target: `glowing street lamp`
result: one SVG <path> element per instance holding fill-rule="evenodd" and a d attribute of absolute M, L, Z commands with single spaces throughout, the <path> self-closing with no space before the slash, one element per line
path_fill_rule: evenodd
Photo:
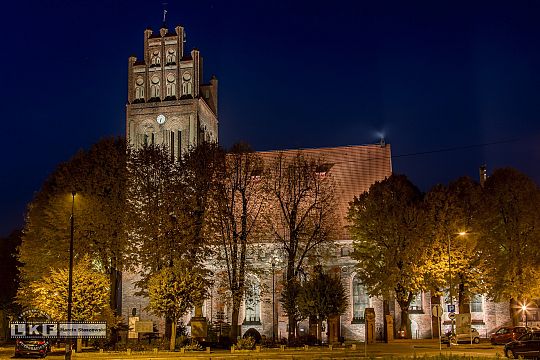
<path fill-rule="evenodd" d="M 527 305 L 525 304 L 524 303 L 521 307 L 522 312 L 524 313 L 525 319 L 525 327 L 527 328 L 528 323 L 527 312 L 528 308 L 527 310 Z"/>
<path fill-rule="evenodd" d="M 454 302 L 453 304 L 452 283 L 451 261 L 451 254 L 450 249 L 451 241 L 451 237 L 449 234 L 447 237 L 448 242 L 447 246 L 448 256 L 448 262 L 449 284 L 449 290 L 450 304 L 453 308 Z M 455 334 L 454 324 L 454 320 L 451 320 L 451 335 L 454 336 Z M 464 236 L 467 235 L 467 232 L 460 232 L 456 235 L 460 236 Z M 450 340 L 448 344 L 450 345 Z"/>

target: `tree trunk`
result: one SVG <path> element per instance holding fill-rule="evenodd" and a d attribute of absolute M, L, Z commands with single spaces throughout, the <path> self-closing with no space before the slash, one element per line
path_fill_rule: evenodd
<path fill-rule="evenodd" d="M 388 315 L 390 315 L 390 309 L 388 297 L 386 294 L 386 299 L 383 299 L 383 339 L 385 343 L 388 343 L 389 338 L 388 333 L 388 329 L 386 317 Z"/>
<path fill-rule="evenodd" d="M 239 304 L 233 304 L 232 316 L 231 317 L 231 323 L 230 336 L 232 343 L 236 343 L 238 335 L 239 319 Z M 234 299 L 233 302 L 235 302 Z"/>
<path fill-rule="evenodd" d="M 411 329 L 411 323 L 409 317 L 409 313 L 408 306 L 406 307 L 402 307 L 401 310 L 401 318 L 400 331 L 405 331 L 405 338 L 410 339 L 412 338 Z"/>
<path fill-rule="evenodd" d="M 121 298 L 122 288 L 121 290 L 122 278 L 122 273 L 114 267 L 111 267 L 109 279 L 111 292 L 110 293 L 110 308 L 114 316 L 122 316 Z M 111 328 L 111 342 L 113 345 L 117 343 L 118 337 L 118 330 L 116 326 Z M 114 264 L 117 262 L 113 262 L 113 266 Z"/>
<path fill-rule="evenodd" d="M 168 317 L 166 317 L 165 320 L 165 333 L 164 335 L 166 339 L 170 339 L 171 335 L 171 324 L 172 320 Z"/>
<path fill-rule="evenodd" d="M 297 321 L 295 320 L 293 316 L 289 315 L 288 320 L 288 342 L 290 342 L 294 340 L 296 331 Z"/>
<path fill-rule="evenodd" d="M 318 332 L 317 337 L 317 341 L 319 345 L 322 344 L 322 320 L 319 316 L 318 322 L 317 320 Z"/>
<path fill-rule="evenodd" d="M 466 289 L 464 284 L 462 283 L 464 282 L 460 282 L 458 289 L 458 295 L 459 313 L 462 314 L 470 313 L 470 297 L 465 294 L 466 293 Z"/>
<path fill-rule="evenodd" d="M 177 321 L 175 320 L 174 319 L 171 323 L 171 330 L 170 345 L 169 347 L 170 351 L 174 351 L 175 350 L 176 340 L 176 329 Z"/>
<path fill-rule="evenodd" d="M 432 338 L 439 338 L 439 329 L 441 318 L 435 317 L 437 316 L 432 316 L 431 320 L 432 332 Z M 441 301 L 441 300 L 440 296 L 431 296 L 431 306 L 440 305 Z M 433 289 L 432 293 L 436 292 Z"/>
<path fill-rule="evenodd" d="M 80 337 L 79 336 L 76 340 L 76 351 L 77 353 L 81 353 L 82 351 L 82 338 Z"/>
<path fill-rule="evenodd" d="M 509 312 L 510 310 L 510 315 L 512 322 L 513 326 L 518 326 L 519 324 L 520 319 L 519 308 L 517 302 L 517 300 L 513 298 L 511 298 L 510 301 L 510 305 Z"/>

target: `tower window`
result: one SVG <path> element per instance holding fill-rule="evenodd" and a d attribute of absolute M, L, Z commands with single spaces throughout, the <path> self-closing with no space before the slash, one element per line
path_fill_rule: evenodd
<path fill-rule="evenodd" d="M 160 65 L 160 52 L 156 50 L 152 53 L 151 65 Z"/>
<path fill-rule="evenodd" d="M 183 73 L 182 78 L 183 81 L 182 86 L 182 94 L 185 95 L 192 95 L 192 78 L 190 73 L 186 71 L 186 72 Z"/>
<path fill-rule="evenodd" d="M 166 62 L 168 64 L 174 64 L 176 60 L 176 53 L 174 49 L 170 48 L 169 50 L 168 48 Z"/>
<path fill-rule="evenodd" d="M 176 85 L 175 78 L 173 74 L 168 74 L 167 78 L 166 95 L 168 97 L 172 97 L 176 96 Z"/>

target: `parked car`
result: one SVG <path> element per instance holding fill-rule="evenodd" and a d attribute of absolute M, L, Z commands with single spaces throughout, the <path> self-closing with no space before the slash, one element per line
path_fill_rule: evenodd
<path fill-rule="evenodd" d="M 528 333 L 524 334 L 516 341 L 512 341 L 505 345 L 504 350 L 505 356 L 509 358 L 516 358 L 520 357 L 527 358 L 531 357 L 534 358 L 540 358 L 540 333 L 539 329 Z"/>
<path fill-rule="evenodd" d="M 45 358 L 51 350 L 50 342 L 46 339 L 17 339 L 15 347 L 15 357 L 20 357 L 24 355 L 36 355 Z"/>
<path fill-rule="evenodd" d="M 528 327 L 520 326 L 513 327 L 509 326 L 507 327 L 502 327 L 498 329 L 495 333 L 491 335 L 491 344 L 505 344 L 509 342 L 513 341 L 517 339 L 521 336 L 529 331 Z"/>
<path fill-rule="evenodd" d="M 478 332 L 475 328 L 472 328 L 470 332 L 462 333 L 451 336 L 451 332 L 447 332 L 445 335 L 441 336 L 441 342 L 444 343 L 448 343 L 448 342 L 450 338 L 451 343 L 466 343 L 466 342 L 470 343 L 472 337 L 472 342 L 477 345 L 480 341 L 480 336 Z"/>

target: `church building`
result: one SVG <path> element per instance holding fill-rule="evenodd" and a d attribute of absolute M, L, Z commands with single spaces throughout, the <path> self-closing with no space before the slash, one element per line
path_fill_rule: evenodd
<path fill-rule="evenodd" d="M 202 56 L 198 50 L 185 51 L 185 29 L 178 25 L 171 33 L 165 26 L 156 33 L 149 29 L 144 31 L 144 55 L 140 58 L 131 55 L 128 62 L 128 99 L 126 109 L 126 137 L 131 145 L 137 147 L 147 144 L 165 144 L 173 157 L 179 157 L 191 147 L 203 141 L 218 141 L 218 80 L 213 76 L 205 83 Z M 339 275 L 349 294 L 349 308 L 336 322 L 327 324 L 333 334 L 346 340 L 364 340 L 364 308 L 374 308 L 377 333 L 383 332 L 383 299 L 369 297 L 355 273 L 355 262 L 350 256 L 352 249 L 352 240 L 345 227 L 348 204 L 356 196 L 368 190 L 373 183 L 392 175 L 391 146 L 382 142 L 381 144 L 284 151 L 290 154 L 302 151 L 304 155 L 322 158 L 332 166 L 331 172 L 336 185 L 337 207 L 341 230 L 334 241 L 337 245 L 333 260 L 326 265 Z M 287 318 L 279 302 L 280 287 L 279 282 L 283 278 L 284 266 L 275 261 L 275 246 L 270 242 L 264 250 L 250 254 L 250 260 L 267 270 L 266 275 L 259 278 L 253 275 L 253 290 L 240 311 L 241 336 L 248 332 L 278 338 L 286 337 Z M 483 337 L 498 327 L 510 321 L 506 304 L 493 303 L 478 294 L 471 303 L 472 322 Z M 133 282 L 139 278 L 136 274 L 124 273 L 122 288 L 122 314 L 131 324 L 135 321 L 152 319 L 162 331 L 164 319 L 159 319 L 146 312 L 147 299 L 136 296 Z M 432 338 L 432 300 L 429 293 L 418 293 L 410 307 L 413 338 Z M 204 304 L 202 314 L 210 324 L 227 323 L 231 312 L 221 297 L 218 289 L 212 289 L 210 298 Z M 395 302 L 388 307 L 395 322 L 394 328 L 398 328 L 400 312 L 399 307 Z M 274 156 L 279 152 L 260 152 L 265 160 Z M 308 323 L 300 323 L 300 332 L 310 332 Z M 448 328 L 450 323 L 448 318 L 443 318 L 443 326 Z M 137 338 L 132 326 L 129 337 Z M 273 294 L 267 290 L 273 288 Z"/>

